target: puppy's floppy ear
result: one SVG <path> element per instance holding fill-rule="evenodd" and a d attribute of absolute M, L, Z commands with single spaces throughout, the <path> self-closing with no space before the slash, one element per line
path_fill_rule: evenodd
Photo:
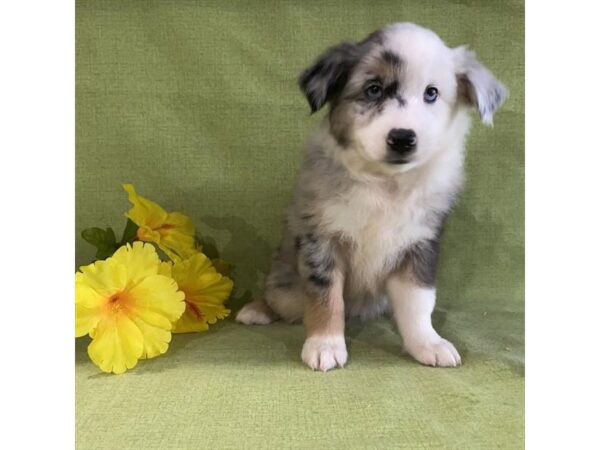
<path fill-rule="evenodd" d="M 344 42 L 336 46 L 330 48 L 316 60 L 314 64 L 303 71 L 300 76 L 298 81 L 301 89 L 306 97 L 313 113 L 317 111 L 329 100 L 344 87 L 348 79 L 350 72 L 359 59 L 358 45 L 348 42 Z"/>
<path fill-rule="evenodd" d="M 477 108 L 482 122 L 488 125 L 492 125 L 494 113 L 502 104 L 506 98 L 508 93 L 504 85 L 496 79 L 490 71 L 476 59 L 475 54 L 465 46 L 454 48 L 454 56 L 455 60 L 458 85 L 458 93 L 459 101 L 463 101 Z"/>

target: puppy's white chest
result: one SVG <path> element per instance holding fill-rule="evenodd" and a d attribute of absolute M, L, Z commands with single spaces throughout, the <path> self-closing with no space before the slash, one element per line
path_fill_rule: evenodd
<path fill-rule="evenodd" d="M 386 271 L 390 271 L 397 262 L 401 252 L 415 242 L 432 237 L 433 232 L 426 222 L 427 206 L 423 199 L 414 194 L 406 195 L 393 195 L 388 192 L 354 189 L 326 205 L 324 212 L 324 224 L 329 232 L 339 235 L 348 245 L 347 262 L 354 278 L 362 285 L 375 283 Z"/>

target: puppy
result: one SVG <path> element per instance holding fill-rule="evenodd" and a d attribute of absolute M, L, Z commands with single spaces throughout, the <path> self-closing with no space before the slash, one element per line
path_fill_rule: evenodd
<path fill-rule="evenodd" d="M 461 187 L 463 177 L 464 141 L 470 126 L 469 109 L 476 109 L 484 124 L 491 124 L 494 113 L 506 98 L 506 88 L 464 47 L 448 48 L 434 32 L 410 23 L 398 23 L 383 28 L 357 43 L 345 42 L 329 49 L 300 75 L 299 84 L 314 113 L 329 103 L 329 114 L 309 140 L 280 247 L 275 255 L 262 299 L 245 305 L 236 316 L 237 321 L 247 324 L 266 324 L 281 318 L 289 322 L 304 322 L 306 337 L 301 354 L 302 359 L 310 368 L 325 371 L 347 363 L 344 327 L 346 317 L 370 318 L 390 312 L 399 330 L 405 350 L 423 365 L 453 367 L 461 364 L 461 358 L 453 344 L 440 336 L 432 326 L 431 317 L 436 298 L 435 279 L 440 237 L 446 217 Z"/>

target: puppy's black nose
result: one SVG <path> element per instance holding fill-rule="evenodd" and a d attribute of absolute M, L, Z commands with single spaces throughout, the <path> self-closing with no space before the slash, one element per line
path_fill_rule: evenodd
<path fill-rule="evenodd" d="M 413 130 L 407 129 L 392 129 L 389 133 L 386 141 L 390 148 L 392 150 L 402 155 L 405 155 L 413 151 L 416 146 L 417 140 L 416 134 Z"/>

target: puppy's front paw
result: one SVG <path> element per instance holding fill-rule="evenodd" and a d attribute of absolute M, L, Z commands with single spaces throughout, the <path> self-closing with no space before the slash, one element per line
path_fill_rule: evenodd
<path fill-rule="evenodd" d="M 452 343 L 442 338 L 434 340 L 414 343 L 405 343 L 404 349 L 419 362 L 425 365 L 437 367 L 458 367 L 461 363 L 461 358 L 458 352 Z"/>
<path fill-rule="evenodd" d="M 301 355 L 302 360 L 311 368 L 314 370 L 326 371 L 337 366 L 343 367 L 346 363 L 348 358 L 344 336 L 311 336 L 304 343 Z"/>

